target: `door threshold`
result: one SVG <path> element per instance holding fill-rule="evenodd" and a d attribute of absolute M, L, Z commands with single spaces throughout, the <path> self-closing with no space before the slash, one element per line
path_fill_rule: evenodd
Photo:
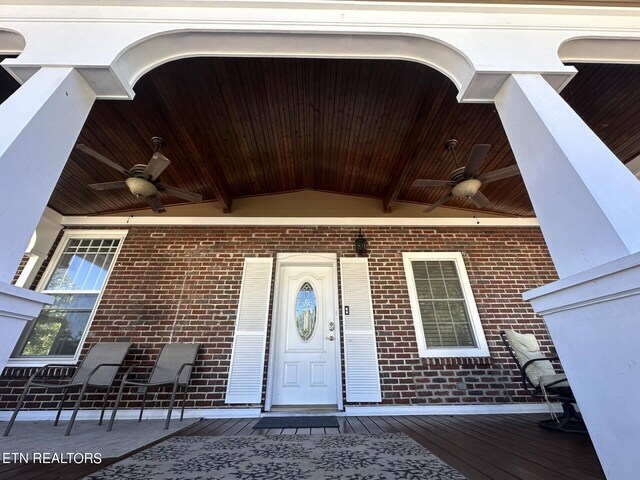
<path fill-rule="evenodd" d="M 263 412 L 262 416 L 286 416 L 309 415 L 319 416 L 324 415 L 334 415 L 343 413 L 338 410 L 337 405 L 275 405 L 277 406 L 272 406 L 270 412 Z"/>

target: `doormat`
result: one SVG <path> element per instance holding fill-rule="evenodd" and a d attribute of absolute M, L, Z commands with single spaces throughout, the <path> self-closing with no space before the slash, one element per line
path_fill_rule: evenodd
<path fill-rule="evenodd" d="M 288 428 L 339 428 L 339 424 L 335 416 L 305 416 L 281 417 L 276 416 L 272 417 L 263 417 L 251 428 L 255 429 Z"/>
<path fill-rule="evenodd" d="M 93 480 L 129 480 L 133 479 L 176 480 L 216 479 L 255 480 L 342 480 L 361 479 L 384 480 L 400 479 L 421 480 L 465 480 L 464 476 L 402 433 L 387 434 L 295 435 L 210 436 L 174 437 L 95 473 L 86 478 Z"/>

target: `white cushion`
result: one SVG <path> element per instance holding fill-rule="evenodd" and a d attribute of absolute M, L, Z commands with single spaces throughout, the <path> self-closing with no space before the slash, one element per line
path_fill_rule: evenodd
<path fill-rule="evenodd" d="M 538 342 L 533 334 L 522 334 L 512 330 L 506 330 L 505 332 L 507 339 L 517 358 L 521 366 L 533 359 L 542 358 L 546 357 L 540 351 Z M 540 386 L 540 381 L 541 377 L 545 377 L 556 376 L 557 374 L 550 361 L 546 360 L 542 360 L 531 363 L 526 369 L 526 374 L 533 385 Z"/>

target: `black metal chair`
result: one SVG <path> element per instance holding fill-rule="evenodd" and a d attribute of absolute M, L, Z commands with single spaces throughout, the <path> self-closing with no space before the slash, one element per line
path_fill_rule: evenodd
<path fill-rule="evenodd" d="M 181 408 L 180 422 L 183 418 L 187 390 L 190 384 L 191 373 L 200 344 L 173 343 L 165 345 L 159 355 L 147 382 L 133 381 L 128 379 L 131 373 L 138 365 L 131 366 L 126 373 L 120 387 L 117 399 L 109 422 L 108 431 L 111 431 L 124 390 L 126 386 L 143 387 L 143 397 L 138 422 L 141 422 L 149 388 L 172 386 L 172 393 L 164 430 L 168 429 L 175 401 L 178 388 L 183 388 L 183 398 Z"/>
<path fill-rule="evenodd" d="M 105 409 L 109 393 L 116 375 L 124 360 L 132 344 L 128 342 L 111 342 L 107 343 L 98 343 L 93 345 L 79 366 L 63 364 L 49 364 L 40 368 L 30 377 L 25 386 L 3 435 L 8 436 L 19 412 L 29 391 L 32 387 L 43 388 L 50 390 L 62 390 L 63 396 L 59 404 L 55 420 L 54 426 L 58 425 L 59 420 L 64 403 L 70 391 L 79 390 L 79 394 L 74 407 L 72 415 L 66 430 L 65 436 L 69 435 L 87 389 L 105 390 L 104 398 L 98 425 L 102 424 Z M 74 374 L 66 382 L 48 383 L 36 381 L 50 368 L 57 368 L 69 370 L 74 370 Z"/>
<path fill-rule="evenodd" d="M 499 332 L 505 346 L 517 365 L 521 375 L 522 387 L 531 397 L 543 399 L 549 403 L 554 400 L 561 403 L 564 413 L 558 418 L 550 407 L 552 418 L 548 420 L 539 421 L 540 427 L 552 430 L 570 433 L 587 433 L 586 427 L 580 414 L 575 408 L 576 401 L 566 376 L 562 373 L 556 373 L 551 361 L 559 361 L 559 357 L 547 357 L 542 354 L 535 336 L 531 334 L 522 334 L 512 330 Z"/>

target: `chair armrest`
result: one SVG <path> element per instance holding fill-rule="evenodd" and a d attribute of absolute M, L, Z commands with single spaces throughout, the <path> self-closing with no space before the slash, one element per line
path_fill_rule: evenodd
<path fill-rule="evenodd" d="M 126 371 L 123 377 L 122 384 L 127 383 L 127 379 L 130 374 L 132 371 L 137 365 L 131 365 Z"/>
<path fill-rule="evenodd" d="M 133 381 L 128 380 L 128 376 L 131 372 L 133 368 L 138 365 L 133 365 L 127 370 L 123 379 L 123 384 L 135 385 L 140 386 L 152 386 L 167 385 L 171 385 L 172 382 L 168 381 L 158 383 L 154 383 Z M 183 363 L 180 367 L 175 377 L 173 384 L 177 384 L 182 373 L 185 367 L 190 366 L 192 367 L 196 364 L 192 363 Z"/>
<path fill-rule="evenodd" d="M 176 375 L 174 384 L 177 384 L 182 373 L 185 367 L 189 366 L 193 367 L 194 365 L 194 363 L 192 362 L 190 363 L 183 363 L 180 367 Z"/>
<path fill-rule="evenodd" d="M 84 383 L 85 385 L 89 384 L 89 382 L 91 378 L 100 368 L 107 367 L 119 367 L 123 364 L 119 363 L 101 363 L 103 364 L 99 364 L 94 368 L 90 372 L 85 379 Z"/>
<path fill-rule="evenodd" d="M 528 361 L 522 366 L 522 370 L 526 372 L 526 368 L 531 364 L 538 361 L 559 361 L 559 357 L 542 357 L 538 358 L 532 359 Z"/>
<path fill-rule="evenodd" d="M 149 364 L 141 363 L 137 363 L 135 364 L 130 366 L 126 371 L 123 378 L 122 382 L 128 384 L 133 384 L 131 383 L 140 384 L 145 382 L 133 382 L 128 379 L 128 378 L 131 374 L 134 368 L 143 367 L 145 367 L 147 370 L 151 368 L 156 364 L 152 363 L 147 363 Z"/>
<path fill-rule="evenodd" d="M 528 391 L 527 385 L 530 384 L 534 388 L 534 392 L 540 390 L 540 385 L 534 385 L 529 379 L 526 374 L 526 368 L 535 362 L 542 361 L 559 361 L 559 357 L 541 357 L 539 358 L 531 359 L 524 364 L 521 369 L 522 379 L 525 389 L 530 395 L 534 396 L 534 393 Z M 566 380 L 558 380 L 545 387 L 545 388 L 561 382 Z"/>
<path fill-rule="evenodd" d="M 568 381 L 565 375 L 564 378 L 549 383 L 545 385 L 544 386 L 545 389 L 556 389 L 558 388 L 569 389 L 571 388 L 566 386 L 564 387 L 557 387 L 554 385 L 564 382 L 568 382 Z"/>

